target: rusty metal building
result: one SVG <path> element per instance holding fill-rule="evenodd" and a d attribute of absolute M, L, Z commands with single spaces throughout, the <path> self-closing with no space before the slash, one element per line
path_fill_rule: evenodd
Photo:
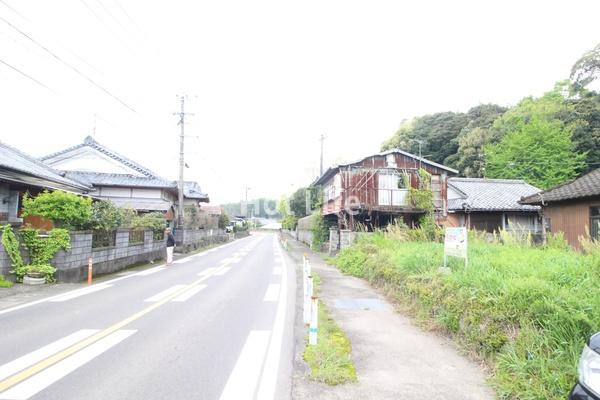
<path fill-rule="evenodd" d="M 441 221 L 446 218 L 448 210 L 447 191 L 447 181 L 449 176 L 457 175 L 459 171 L 398 149 L 394 149 L 369 156 L 355 162 L 335 166 L 328 169 L 312 184 L 323 189 L 323 201 L 322 214 L 331 223 L 336 223 L 340 229 L 356 229 L 359 224 L 368 230 L 386 225 L 400 217 L 409 225 L 414 224 L 426 211 L 418 208 L 409 202 L 409 189 L 418 187 L 420 182 L 419 169 L 423 169 L 431 175 L 431 187 L 436 218 Z"/>

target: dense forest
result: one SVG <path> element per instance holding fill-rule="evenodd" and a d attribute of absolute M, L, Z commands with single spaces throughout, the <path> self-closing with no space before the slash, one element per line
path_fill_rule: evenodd
<path fill-rule="evenodd" d="M 494 104 L 482 104 L 474 106 L 465 113 L 447 111 L 418 117 L 403 121 L 395 134 L 382 144 L 382 150 L 398 148 L 417 154 L 436 162 L 455 168 L 464 176 L 515 179 L 523 179 L 533 185 L 544 189 L 574 178 L 600 166 L 600 93 L 588 88 L 600 75 L 600 44 L 584 55 L 573 65 L 570 79 L 558 82 L 554 88 L 540 97 L 525 97 L 515 107 L 507 108 Z"/>

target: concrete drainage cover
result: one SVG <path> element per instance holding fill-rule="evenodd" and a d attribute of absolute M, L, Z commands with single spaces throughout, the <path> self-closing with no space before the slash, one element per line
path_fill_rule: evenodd
<path fill-rule="evenodd" d="M 386 307 L 379 299 L 375 298 L 345 298 L 340 299 L 335 299 L 335 307 L 339 309 L 356 310 L 382 310 L 386 308 Z"/>

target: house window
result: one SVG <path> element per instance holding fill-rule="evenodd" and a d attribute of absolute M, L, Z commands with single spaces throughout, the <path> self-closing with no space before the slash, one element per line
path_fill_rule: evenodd
<path fill-rule="evenodd" d="M 596 206 L 594 207 L 590 207 L 590 234 L 592 238 L 596 239 L 600 239 L 600 206 Z"/>

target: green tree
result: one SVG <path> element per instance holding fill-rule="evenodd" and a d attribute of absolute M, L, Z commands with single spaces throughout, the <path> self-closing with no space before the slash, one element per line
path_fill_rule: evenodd
<path fill-rule="evenodd" d="M 575 63 L 572 67 L 570 77 L 573 84 L 577 89 L 585 87 L 595 80 L 600 76 L 600 44 L 599 44 L 587 52 L 579 59 Z"/>
<path fill-rule="evenodd" d="M 485 145 L 493 141 L 493 133 L 490 129 L 496 119 L 505 113 L 507 109 L 495 104 L 483 104 L 472 108 L 467 113 L 469 121 L 466 127 L 462 130 L 458 138 L 458 150 L 456 155 L 448 157 L 447 161 L 452 166 L 460 170 L 463 175 L 470 177 L 480 177 L 484 175 L 484 149 Z"/>
<path fill-rule="evenodd" d="M 295 230 L 297 225 L 298 218 L 291 213 L 288 200 L 286 196 L 282 195 L 278 203 L 277 208 L 279 212 L 282 217 L 281 222 L 283 229 Z"/>
<path fill-rule="evenodd" d="M 499 143 L 487 145 L 485 150 L 488 155 L 487 170 L 487 176 L 496 178 L 522 179 L 535 186 L 545 189 L 574 178 L 583 165 L 584 155 L 576 152 L 571 138 L 572 130 L 560 121 L 543 119 L 539 116 L 533 116 L 530 120 L 522 124 L 516 129 L 508 133 Z"/>
<path fill-rule="evenodd" d="M 71 193 L 57 190 L 52 192 L 45 191 L 32 198 L 26 195 L 23 200 L 23 216 L 39 216 L 50 220 L 58 227 L 69 229 L 82 229 L 88 224 L 92 213 L 92 202 L 91 198 L 82 197 Z"/>
<path fill-rule="evenodd" d="M 467 115 L 463 113 L 447 112 L 440 112 L 434 114 L 422 116 L 409 121 L 404 121 L 397 132 L 387 141 L 382 146 L 382 150 L 387 150 L 393 148 L 399 148 L 414 154 L 419 154 L 419 141 L 421 144 L 421 154 L 431 160 L 440 163 L 444 163 L 447 158 L 456 153 L 458 146 L 458 136 L 463 128 L 467 125 L 469 121 Z"/>
<path fill-rule="evenodd" d="M 568 99 L 569 111 L 568 115 L 562 117 L 564 121 L 572 126 L 573 132 L 572 138 L 575 145 L 575 150 L 580 153 L 586 153 L 585 166 L 583 172 L 588 172 L 593 169 L 600 167 L 600 95 L 582 88 L 578 90 L 576 95 Z"/>
<path fill-rule="evenodd" d="M 291 213 L 297 217 L 297 218 L 301 218 L 307 215 L 307 211 L 306 198 L 307 188 L 300 188 L 293 193 L 289 200 L 289 206 Z"/>
<path fill-rule="evenodd" d="M 218 223 L 218 227 L 221 229 L 223 229 L 229 224 L 230 220 L 230 218 L 227 212 L 223 207 L 221 210 L 221 215 L 219 215 Z"/>

